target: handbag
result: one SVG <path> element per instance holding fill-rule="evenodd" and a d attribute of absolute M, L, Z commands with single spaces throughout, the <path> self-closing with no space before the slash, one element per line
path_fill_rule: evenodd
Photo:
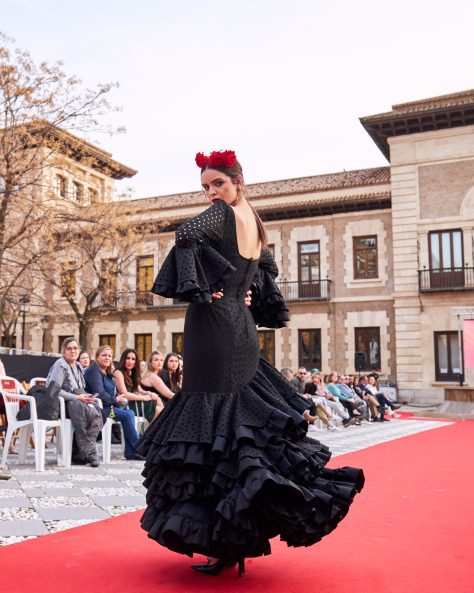
<path fill-rule="evenodd" d="M 52 381 L 47 387 L 35 385 L 28 390 L 27 394 L 34 397 L 36 401 L 37 417 L 42 420 L 58 420 L 60 415 L 59 386 Z M 17 412 L 17 420 L 27 420 L 31 418 L 30 401 Z"/>

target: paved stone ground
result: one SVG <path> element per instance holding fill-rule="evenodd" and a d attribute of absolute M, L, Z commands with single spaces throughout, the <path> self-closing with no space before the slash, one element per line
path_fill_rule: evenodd
<path fill-rule="evenodd" d="M 29 453 L 26 465 L 18 465 L 14 455 L 9 455 L 8 460 L 12 479 L 0 481 L 0 546 L 7 545 L 136 510 L 145 507 L 145 497 L 141 474 L 143 462 L 124 460 L 122 456 L 123 448 L 119 445 L 112 446 L 112 463 L 95 468 L 84 466 L 73 466 L 68 469 L 56 465 L 56 450 L 54 444 L 48 443 L 45 472 L 34 471 L 34 453 Z M 400 420 L 383 423 L 367 423 L 331 432 L 325 429 L 315 429 L 307 434 L 327 444 L 336 456 L 423 431 L 446 426 L 450 423 L 433 420 Z"/>

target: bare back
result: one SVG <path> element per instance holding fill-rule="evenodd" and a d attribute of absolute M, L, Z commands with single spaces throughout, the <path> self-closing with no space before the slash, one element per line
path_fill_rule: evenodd
<path fill-rule="evenodd" d="M 236 232 L 239 254 L 243 257 L 249 259 L 258 259 L 260 256 L 261 246 L 256 219 L 254 213 L 249 205 L 245 200 L 241 200 L 237 206 L 233 207 L 236 224 Z"/>

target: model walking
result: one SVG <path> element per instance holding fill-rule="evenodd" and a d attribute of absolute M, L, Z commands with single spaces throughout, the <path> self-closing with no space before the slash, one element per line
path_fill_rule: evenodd
<path fill-rule="evenodd" d="M 269 540 L 278 535 L 291 546 L 307 546 L 315 543 L 334 529 L 347 512 L 355 494 L 363 488 L 364 473 L 356 468 L 325 469 L 331 454 L 326 446 L 306 436 L 309 419 L 308 403 L 276 369 L 260 357 L 256 324 L 267 327 L 282 327 L 288 318 L 287 309 L 276 284 L 277 269 L 270 251 L 266 247 L 266 233 L 262 222 L 247 200 L 241 167 L 232 150 L 196 156 L 204 192 L 212 204 L 207 210 L 182 225 L 176 233 L 176 243 L 159 272 L 152 290 L 157 294 L 188 301 L 184 334 L 184 374 L 182 387 L 142 437 L 138 450 L 146 459 L 144 474 L 147 491 L 147 508 L 142 518 L 142 525 L 152 539 L 177 552 L 190 555 L 198 553 L 208 556 L 209 563 L 192 567 L 208 574 L 215 574 L 238 563 L 241 572 L 244 558 L 270 554 Z M 245 307 L 244 299 L 250 287 L 252 291 L 252 308 Z"/>

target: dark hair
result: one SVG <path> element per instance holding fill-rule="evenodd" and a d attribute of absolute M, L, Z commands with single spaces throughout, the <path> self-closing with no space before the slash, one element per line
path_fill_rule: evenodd
<path fill-rule="evenodd" d="M 171 372 L 168 368 L 168 362 L 171 357 L 176 357 L 179 363 L 179 358 L 177 354 L 173 352 L 169 352 L 165 357 L 163 365 L 163 369 L 168 372 L 169 379 L 172 390 L 179 389 L 181 385 L 182 372 L 178 363 L 177 371 Z"/>
<path fill-rule="evenodd" d="M 126 386 L 134 390 L 137 390 L 140 384 L 141 380 L 140 366 L 138 354 L 135 349 L 127 348 L 122 353 L 118 364 L 115 370 L 120 370 L 124 377 L 124 381 Z M 135 354 L 136 360 L 134 368 L 129 372 L 126 368 L 125 364 L 127 357 L 130 353 Z"/>
<path fill-rule="evenodd" d="M 207 165 L 201 169 L 201 174 L 208 169 L 219 171 L 230 177 L 233 183 L 237 185 L 237 177 L 242 177 L 242 196 L 245 192 L 245 183 L 243 180 L 243 170 L 241 165 L 237 159 L 233 166 L 229 168 L 225 167 Z M 254 214 L 256 220 L 259 238 L 262 244 L 262 248 L 266 248 L 268 245 L 268 236 L 265 227 L 261 218 L 253 206 L 248 202 Z"/>

